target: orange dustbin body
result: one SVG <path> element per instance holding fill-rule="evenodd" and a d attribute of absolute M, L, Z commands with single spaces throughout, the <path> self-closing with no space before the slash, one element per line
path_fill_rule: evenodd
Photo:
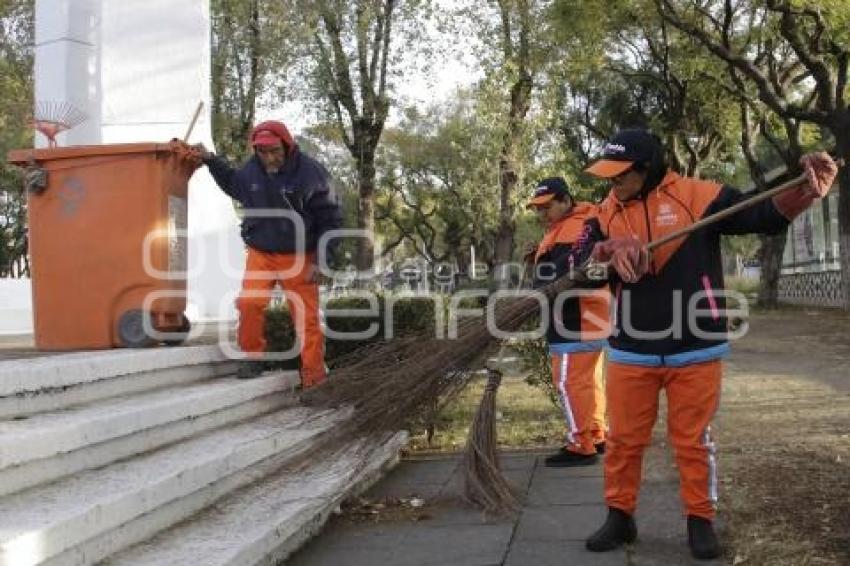
<path fill-rule="evenodd" d="M 60 350 L 152 345 L 159 341 L 149 338 L 128 344 L 126 324 L 131 317 L 137 323 L 144 317 L 144 328 L 162 332 L 189 331 L 185 316 L 186 298 L 187 244 L 186 240 L 188 181 L 200 162 L 184 145 L 174 142 L 167 144 L 143 143 L 86 146 L 12 151 L 8 160 L 23 167 L 33 161 L 47 172 L 47 187 L 41 192 L 28 195 L 29 246 L 31 263 L 35 342 L 39 349 Z"/>

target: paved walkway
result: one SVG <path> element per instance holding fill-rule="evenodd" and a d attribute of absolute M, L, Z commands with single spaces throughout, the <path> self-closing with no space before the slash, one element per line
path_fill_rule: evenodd
<path fill-rule="evenodd" d="M 511 453 L 503 455 L 502 462 L 508 478 L 525 493 L 525 505 L 517 517 L 506 520 L 487 520 L 478 511 L 462 502 L 462 477 L 458 457 L 406 460 L 363 497 L 370 501 L 381 501 L 387 498 L 421 498 L 426 503 L 420 509 L 399 513 L 387 508 L 376 512 L 377 520 L 360 517 L 356 519 L 347 513 L 334 517 L 322 532 L 286 563 L 292 566 L 370 566 L 374 565 L 405 566 L 470 566 L 661 565 L 692 564 L 687 545 L 685 526 L 679 506 L 675 470 L 670 463 L 660 437 L 646 456 L 646 471 L 638 517 L 639 542 L 628 549 L 602 554 L 585 552 L 583 540 L 604 521 L 607 512 L 602 500 L 602 465 L 568 469 L 545 468 L 541 453 Z"/>

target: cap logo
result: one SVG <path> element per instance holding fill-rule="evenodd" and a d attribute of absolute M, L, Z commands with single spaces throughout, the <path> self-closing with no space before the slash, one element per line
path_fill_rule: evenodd
<path fill-rule="evenodd" d="M 678 224 L 679 220 L 678 216 L 669 203 L 661 203 L 659 207 L 657 216 L 656 217 L 656 224 L 660 226 L 673 226 Z"/>
<path fill-rule="evenodd" d="M 549 187 L 545 185 L 539 185 L 535 190 L 535 196 L 538 196 L 550 190 L 550 187 Z"/>
<path fill-rule="evenodd" d="M 626 151 L 625 146 L 618 144 L 612 144 L 610 143 L 605 146 L 604 151 L 605 154 L 614 153 L 625 153 Z"/>

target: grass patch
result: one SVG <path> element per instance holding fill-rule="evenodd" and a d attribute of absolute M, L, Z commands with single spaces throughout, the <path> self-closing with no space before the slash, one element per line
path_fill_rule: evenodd
<path fill-rule="evenodd" d="M 753 295 L 757 295 L 759 290 L 760 280 L 751 278 L 745 278 L 733 276 L 724 276 L 724 282 L 726 289 L 734 290 L 748 296 Z"/>
<path fill-rule="evenodd" d="M 497 434 L 500 448 L 508 449 L 529 449 L 559 445 L 563 442 L 564 426 L 562 415 L 540 388 L 527 385 L 521 376 L 505 376 L 499 389 L 497 400 Z M 426 430 L 413 431 L 409 444 L 411 452 L 453 452 L 463 450 L 472 420 L 482 395 L 486 379 L 482 378 L 469 385 L 461 394 L 444 408 L 434 421 L 434 433 L 429 444 Z"/>

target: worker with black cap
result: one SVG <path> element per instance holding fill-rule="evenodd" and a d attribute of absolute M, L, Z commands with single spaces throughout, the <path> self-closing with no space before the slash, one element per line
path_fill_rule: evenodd
<path fill-rule="evenodd" d="M 565 444 L 558 452 L 546 458 L 545 466 L 564 467 L 594 464 L 598 459 L 597 453 L 604 453 L 606 430 L 602 351 L 608 331 L 609 292 L 605 289 L 583 291 L 556 297 L 548 312 L 549 320 L 547 336 L 551 358 L 552 380 L 561 402 L 566 424 Z M 535 210 L 546 231 L 542 240 L 528 257 L 535 264 L 535 287 L 541 287 L 574 268 L 574 250 L 579 249 L 587 220 L 595 213 L 593 204 L 574 201 L 564 179 L 560 177 L 549 177 L 538 182 L 527 207 Z"/>
<path fill-rule="evenodd" d="M 666 390 L 668 431 L 680 477 L 680 492 L 687 518 L 688 542 L 694 557 L 704 560 L 720 556 L 720 548 L 713 526 L 717 493 L 715 446 L 710 433 L 710 423 L 719 403 L 722 359 L 728 352 L 720 243 L 722 234 L 771 233 L 779 231 L 817 199 L 829 192 L 838 167 L 825 152 L 805 155 L 800 163 L 809 181 L 719 221 L 647 252 L 647 244 L 746 199 L 748 195 L 718 183 L 685 177 L 667 168 L 661 140 L 646 130 L 632 129 L 619 132 L 604 148 L 602 157 L 586 171 L 611 182 L 611 192 L 589 224 L 590 234 L 586 247 L 598 261 L 608 262 L 615 269 L 609 281 L 614 301 L 612 331 L 609 341 L 606 386 L 610 427 L 605 460 L 605 499 L 610 511 L 604 525 L 585 541 L 588 550 L 602 552 L 635 540 L 638 532 L 633 518 L 640 484 L 642 453 L 650 441 L 661 389 Z"/>

